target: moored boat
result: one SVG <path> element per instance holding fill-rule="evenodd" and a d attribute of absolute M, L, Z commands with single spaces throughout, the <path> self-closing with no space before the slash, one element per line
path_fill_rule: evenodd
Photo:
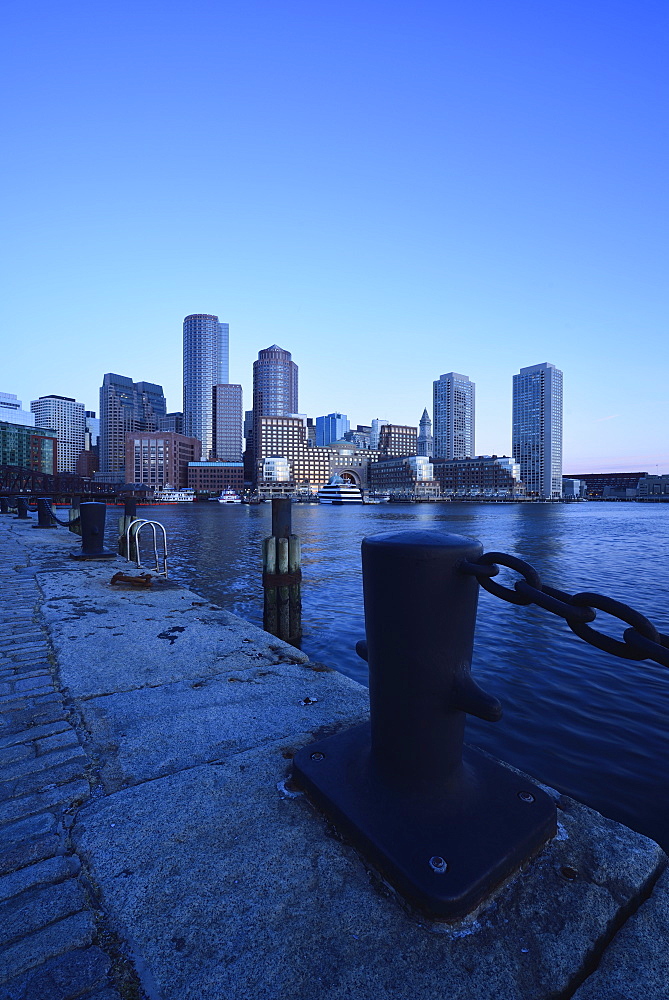
<path fill-rule="evenodd" d="M 154 494 L 153 503 L 173 503 L 194 502 L 196 498 L 194 489 L 174 489 L 166 483 L 162 489 Z"/>
<path fill-rule="evenodd" d="M 330 479 L 328 483 L 319 490 L 318 495 L 318 500 L 319 504 L 339 505 L 363 504 L 363 497 L 361 489 L 353 483 L 345 480 L 340 476 L 335 474 Z"/>

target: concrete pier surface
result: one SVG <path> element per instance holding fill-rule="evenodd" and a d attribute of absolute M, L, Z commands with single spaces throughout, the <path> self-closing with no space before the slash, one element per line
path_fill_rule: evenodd
<path fill-rule="evenodd" d="M 367 689 L 186 589 L 167 581 L 149 589 L 110 585 L 115 571 L 133 572 L 126 560 L 76 563 L 68 555 L 80 550 L 80 538 L 64 530 L 34 530 L 34 521 L 0 516 L 2 579 L 0 632 L 0 1000 L 264 1000 L 268 998 L 503 1000 L 658 1000 L 669 997 L 669 885 L 664 854 L 655 843 L 558 793 L 558 837 L 475 912 L 455 925 L 434 921 L 406 908 L 376 873 L 288 781 L 292 754 L 304 744 L 367 718 Z"/>

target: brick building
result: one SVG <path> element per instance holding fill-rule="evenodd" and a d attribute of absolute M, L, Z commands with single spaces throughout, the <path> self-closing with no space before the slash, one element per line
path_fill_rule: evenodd
<path fill-rule="evenodd" d="M 505 456 L 499 457 L 494 455 L 460 459 L 433 459 L 435 477 L 440 485 L 442 494 L 471 494 L 486 493 L 491 494 L 500 493 L 512 496 L 524 495 L 524 488 L 519 478 L 519 467 L 513 458 Z"/>
<path fill-rule="evenodd" d="M 199 494 L 219 495 L 223 490 L 232 489 L 239 494 L 244 488 L 244 469 L 243 462 L 215 461 L 189 461 L 187 473 L 188 479 L 187 485 Z"/>
<path fill-rule="evenodd" d="M 176 489 L 188 487 L 188 463 L 200 460 L 201 446 L 199 440 L 172 432 L 151 431 L 128 433 L 125 440 L 125 476 L 127 482 L 141 483 L 153 489 L 157 490 L 169 485 Z"/>

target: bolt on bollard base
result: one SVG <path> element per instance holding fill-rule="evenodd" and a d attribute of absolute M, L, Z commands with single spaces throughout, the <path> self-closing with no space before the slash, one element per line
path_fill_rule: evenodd
<path fill-rule="evenodd" d="M 369 723 L 302 748 L 293 759 L 294 778 L 316 804 L 402 896 L 419 909 L 444 920 L 456 921 L 467 915 L 501 883 L 535 855 L 556 832 L 556 808 L 548 794 L 476 748 L 464 745 L 462 782 L 452 792 L 425 796 L 407 789 L 400 792 L 375 779 L 370 763 L 371 733 Z"/>
<path fill-rule="evenodd" d="M 294 755 L 293 777 L 343 833 L 411 904 L 440 919 L 457 921 L 470 912 L 519 867 L 535 855 L 556 831 L 556 805 L 549 795 L 521 775 L 463 741 L 466 713 L 492 722 L 501 718 L 501 704 L 478 687 L 470 672 L 479 583 L 458 569 L 462 561 L 478 559 L 483 547 L 474 540 L 432 531 L 401 531 L 372 536 L 362 541 L 366 639 L 359 651 L 369 662 L 370 722 L 309 745 Z"/>

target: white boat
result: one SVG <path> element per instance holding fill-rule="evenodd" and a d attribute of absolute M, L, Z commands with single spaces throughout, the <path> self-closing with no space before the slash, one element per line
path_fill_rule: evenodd
<path fill-rule="evenodd" d="M 327 485 L 323 486 L 318 493 L 318 500 L 319 504 L 341 505 L 358 504 L 363 504 L 363 497 L 361 489 L 353 483 L 345 481 L 343 478 L 335 474 L 330 479 Z"/>
<path fill-rule="evenodd" d="M 221 492 L 219 497 L 215 498 L 218 503 L 226 503 L 241 504 L 242 502 L 241 497 L 233 490 L 230 488 Z"/>
<path fill-rule="evenodd" d="M 174 503 L 193 502 L 196 498 L 194 489 L 174 489 L 167 484 L 160 491 L 155 493 L 153 500 L 154 503 Z"/>

